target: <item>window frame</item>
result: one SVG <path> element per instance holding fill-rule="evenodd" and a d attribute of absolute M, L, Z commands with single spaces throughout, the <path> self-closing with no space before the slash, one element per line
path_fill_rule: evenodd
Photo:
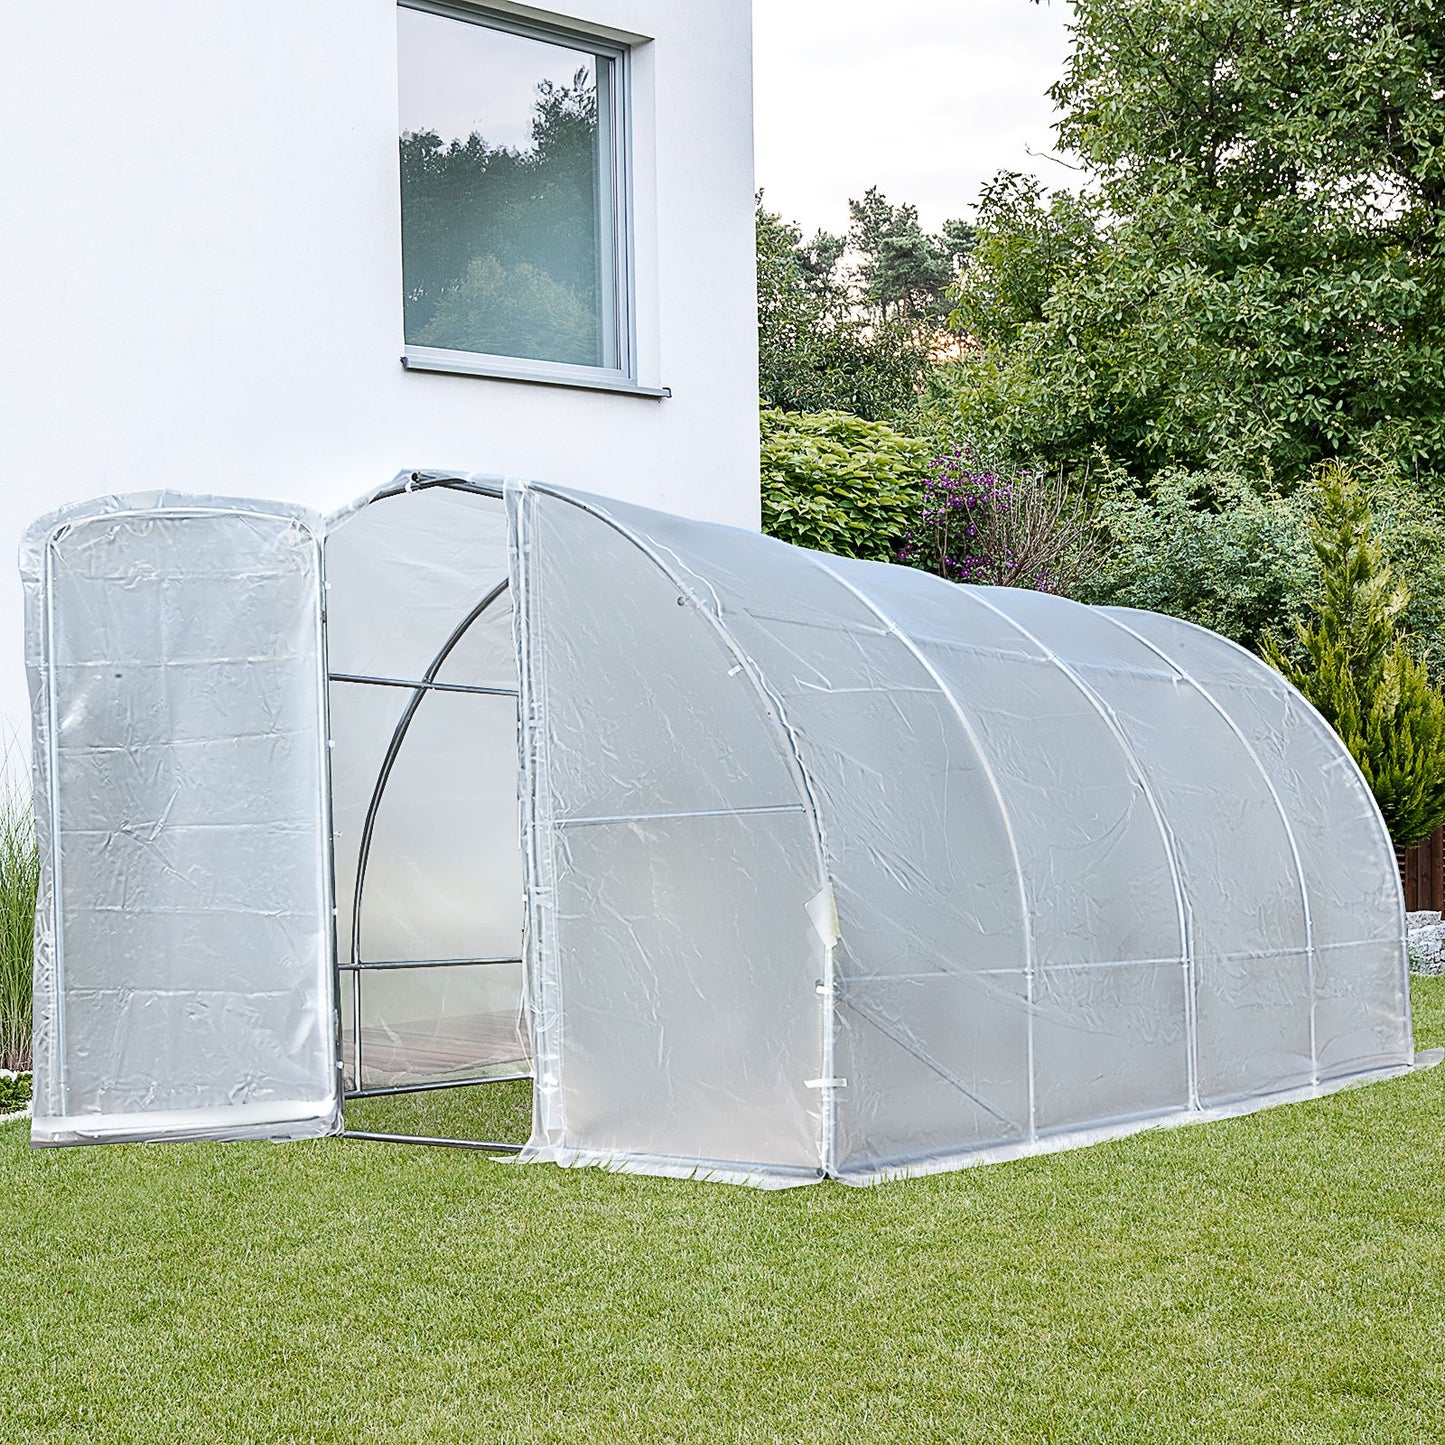
<path fill-rule="evenodd" d="M 597 58 L 599 131 L 607 129 L 598 142 L 605 158 L 606 215 L 599 236 L 607 251 L 608 285 L 603 287 L 601 322 L 605 344 L 614 364 L 596 366 L 418 345 L 407 342 L 403 325 L 402 365 L 407 371 L 438 372 L 642 395 L 657 398 L 671 396 L 668 388 L 643 386 L 638 383 L 635 230 L 632 173 L 633 128 L 631 46 L 581 26 L 571 27 L 529 18 L 460 0 L 397 0 L 397 10 L 413 10 L 590 54 Z"/>

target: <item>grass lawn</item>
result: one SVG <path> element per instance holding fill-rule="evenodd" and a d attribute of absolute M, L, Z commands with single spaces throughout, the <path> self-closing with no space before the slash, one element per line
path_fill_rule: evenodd
<path fill-rule="evenodd" d="M 1429 1072 L 1234 1121 L 1158 1132 L 1081 1151 L 863 1191 L 828 1185 L 780 1193 L 502 1164 L 469 1153 L 334 1140 L 302 1145 L 189 1145 L 29 1152 L 25 1124 L 0 1125 L 0 1441 L 227 1442 L 842 1441 L 1435 1442 L 1445 1438 L 1445 1066 Z M 1445 1044 L 1445 979 L 1415 982 L 1419 1046 Z M 433 1124 L 455 1101 L 373 1104 L 353 1125 Z M 496 1086 L 485 1126 L 518 1137 L 526 1086 Z"/>

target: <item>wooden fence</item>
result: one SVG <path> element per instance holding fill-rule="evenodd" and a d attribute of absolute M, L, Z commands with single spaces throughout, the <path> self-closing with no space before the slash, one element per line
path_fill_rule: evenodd
<path fill-rule="evenodd" d="M 1410 911 L 1445 911 L 1445 827 L 1441 827 L 1421 842 L 1411 847 L 1395 849 L 1404 890 L 1406 908 Z"/>

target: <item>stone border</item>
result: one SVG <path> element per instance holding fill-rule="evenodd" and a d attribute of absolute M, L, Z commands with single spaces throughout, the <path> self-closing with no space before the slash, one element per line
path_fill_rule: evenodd
<path fill-rule="evenodd" d="M 1437 976 L 1445 974 L 1445 923 L 1441 913 L 1432 911 L 1414 911 L 1406 914 L 1407 940 L 1411 973 L 1424 976 Z"/>

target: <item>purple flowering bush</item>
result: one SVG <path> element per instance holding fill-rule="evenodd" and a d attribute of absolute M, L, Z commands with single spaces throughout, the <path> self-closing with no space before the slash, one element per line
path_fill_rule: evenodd
<path fill-rule="evenodd" d="M 924 482 L 921 504 L 896 559 L 956 582 L 1018 587 L 1068 594 L 1080 580 L 1096 550 L 1096 526 L 1087 506 L 1061 483 L 1036 472 L 1005 475 L 981 468 L 970 453 L 959 449 L 934 461 Z"/>

